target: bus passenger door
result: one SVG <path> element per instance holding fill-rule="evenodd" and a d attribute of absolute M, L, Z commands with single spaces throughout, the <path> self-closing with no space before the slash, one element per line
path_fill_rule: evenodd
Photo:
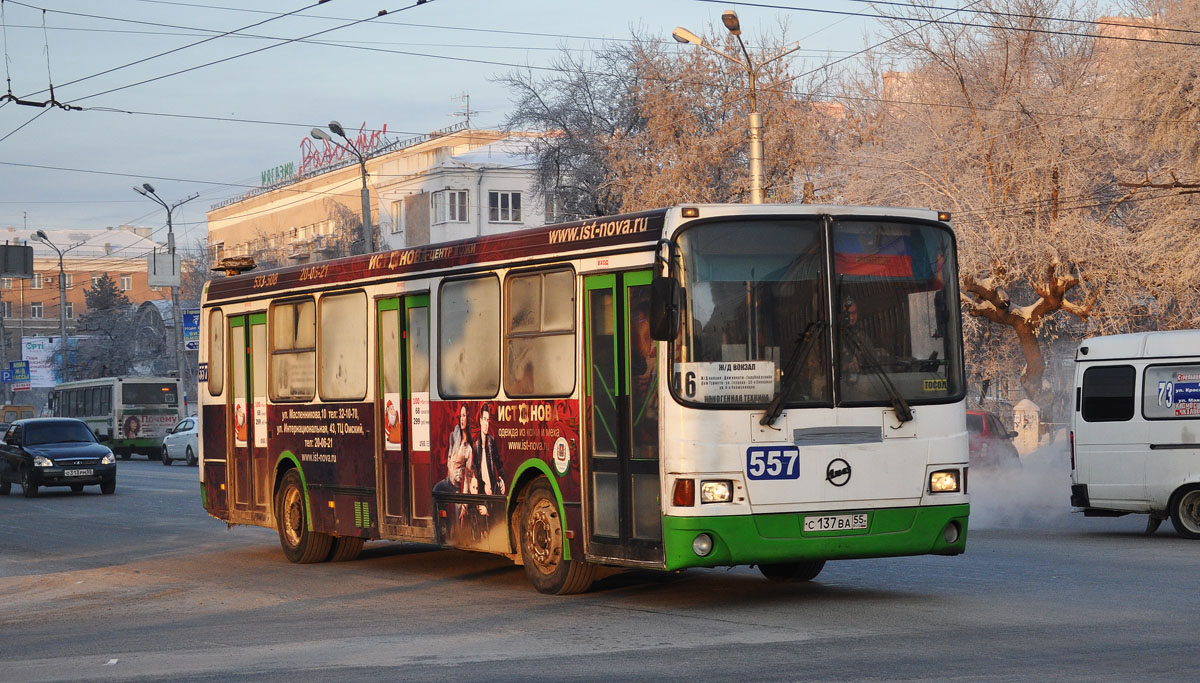
<path fill-rule="evenodd" d="M 587 504 L 588 552 L 589 556 L 655 564 L 663 563 L 659 461 L 657 346 L 649 337 L 649 298 L 650 270 L 589 276 L 585 280 L 587 439 Z"/>
<path fill-rule="evenodd" d="M 230 452 L 234 510 L 265 513 L 269 504 L 270 490 L 266 419 L 266 360 L 267 342 L 265 313 L 229 317 L 229 342 L 230 402 L 227 407 L 233 432 Z"/>
<path fill-rule="evenodd" d="M 432 538 L 432 491 L 429 420 L 429 300 L 427 293 L 377 301 L 378 359 L 378 395 L 380 422 L 384 427 L 380 434 L 378 487 L 384 524 L 408 527 L 401 532 L 422 535 L 426 529 Z"/>

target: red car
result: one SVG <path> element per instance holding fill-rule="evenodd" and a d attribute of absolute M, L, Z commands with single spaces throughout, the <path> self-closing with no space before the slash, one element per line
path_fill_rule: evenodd
<path fill-rule="evenodd" d="M 971 464 L 984 467 L 997 467 L 1020 466 L 1020 456 L 1011 441 L 1018 433 L 1014 430 L 1005 429 L 998 416 L 990 412 L 978 410 L 968 410 L 966 417 L 969 440 L 969 454 Z"/>

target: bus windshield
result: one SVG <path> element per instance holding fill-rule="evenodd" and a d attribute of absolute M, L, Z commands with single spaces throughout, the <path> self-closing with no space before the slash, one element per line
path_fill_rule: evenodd
<path fill-rule="evenodd" d="M 168 383 L 137 383 L 127 382 L 122 385 L 122 404 L 130 406 L 159 405 L 168 406 L 177 406 L 177 392 L 176 385 Z"/>
<path fill-rule="evenodd" d="M 951 307 L 958 301 L 951 232 L 930 224 L 892 219 L 842 219 L 815 217 L 716 221 L 692 226 L 678 234 L 677 269 L 683 290 L 679 333 L 673 344 L 673 391 L 685 402 L 714 405 L 764 407 L 782 390 L 784 405 L 805 406 L 941 402 L 961 395 L 961 351 L 956 347 L 958 315 Z"/>

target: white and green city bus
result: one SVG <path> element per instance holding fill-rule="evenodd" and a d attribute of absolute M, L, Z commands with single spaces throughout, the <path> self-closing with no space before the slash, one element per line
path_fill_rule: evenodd
<path fill-rule="evenodd" d="M 185 415 L 179 379 L 164 377 L 136 377 L 129 376 L 92 379 L 57 384 L 49 397 L 53 415 L 59 417 L 73 417 L 83 420 L 121 458 L 128 459 L 135 453 L 145 454 L 148 459 L 159 459 L 163 437 Z"/>
<path fill-rule="evenodd" d="M 924 210 L 801 205 L 688 205 L 215 279 L 203 295 L 201 366 L 201 493 L 208 513 L 230 523 L 275 527 L 287 558 L 299 563 L 351 559 L 368 539 L 409 541 L 504 554 L 523 566 L 536 589 L 555 594 L 586 590 L 600 565 L 661 570 L 755 564 L 771 580 L 809 580 L 830 560 L 964 552 L 968 519 L 964 373 L 954 235 L 947 215 Z"/>

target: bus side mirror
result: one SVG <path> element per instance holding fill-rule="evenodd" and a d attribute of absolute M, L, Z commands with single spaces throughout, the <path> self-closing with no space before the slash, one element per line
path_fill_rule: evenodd
<path fill-rule="evenodd" d="M 674 339 L 677 333 L 678 321 L 678 307 L 679 289 L 676 282 L 668 277 L 663 277 L 656 274 L 651 283 L 650 299 L 650 332 L 651 338 L 657 341 L 668 341 Z"/>

